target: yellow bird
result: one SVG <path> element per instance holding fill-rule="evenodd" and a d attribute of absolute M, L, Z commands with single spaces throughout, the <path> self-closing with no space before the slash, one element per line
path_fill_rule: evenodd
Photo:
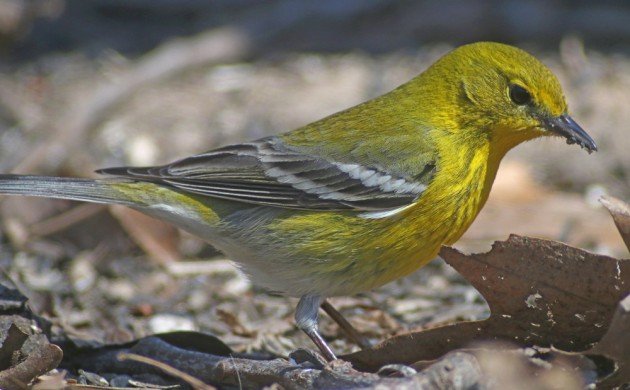
<path fill-rule="evenodd" d="M 208 241 L 231 258 L 254 283 L 273 291 L 300 298 L 295 315 L 297 326 L 305 332 L 329 361 L 336 357 L 318 332 L 318 310 L 327 297 L 353 294 L 369 290 L 411 273 L 434 258 L 442 244 L 453 244 L 470 226 L 487 199 L 501 159 L 514 146 L 540 136 L 561 136 L 591 152 L 597 150 L 595 142 L 569 115 L 560 83 L 550 70 L 530 54 L 505 44 L 482 42 L 462 46 L 445 55 L 417 77 L 386 94 L 287 133 L 216 149 L 161 166 L 136 168 L 128 166 L 97 171 L 110 176 L 101 180 L 0 174 L 0 194 L 38 196 L 125 205 L 171 223 Z"/>

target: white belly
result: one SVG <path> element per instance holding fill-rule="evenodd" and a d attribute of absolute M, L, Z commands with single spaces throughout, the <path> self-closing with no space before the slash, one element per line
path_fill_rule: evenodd
<path fill-rule="evenodd" d="M 277 293 L 295 297 L 299 297 L 308 293 L 316 293 L 324 296 L 339 295 L 344 293 L 337 290 L 339 285 L 333 286 L 329 280 L 312 279 L 298 268 L 292 258 L 287 257 L 287 252 L 272 245 L 266 246 L 254 243 L 247 239 L 245 234 L 238 238 L 228 235 L 225 231 L 214 228 L 200 220 L 196 213 L 188 213 L 180 208 L 175 208 L 168 205 L 155 205 L 150 208 L 138 208 L 139 211 L 160 219 L 165 220 L 182 229 L 206 241 L 222 252 L 256 285 Z"/>

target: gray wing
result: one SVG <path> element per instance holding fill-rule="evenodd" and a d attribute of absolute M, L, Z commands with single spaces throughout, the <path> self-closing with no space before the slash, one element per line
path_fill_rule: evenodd
<path fill-rule="evenodd" d="M 284 208 L 314 210 L 356 210 L 373 211 L 394 209 L 408 205 L 418 198 L 435 172 L 435 166 L 429 163 L 421 176 L 411 179 L 397 176 L 374 167 L 331 161 L 321 157 L 302 153 L 286 146 L 276 137 L 268 137 L 257 141 L 224 147 L 177 161 L 167 165 L 152 167 L 123 167 L 102 169 L 96 172 L 171 186 L 191 193 L 243 202 Z"/>

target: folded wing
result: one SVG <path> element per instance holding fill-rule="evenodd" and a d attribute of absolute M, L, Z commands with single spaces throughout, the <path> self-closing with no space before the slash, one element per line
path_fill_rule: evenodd
<path fill-rule="evenodd" d="M 275 136 L 252 142 L 228 146 L 180 160 L 167 165 L 141 168 L 123 167 L 102 169 L 96 172 L 139 180 L 155 182 L 195 194 L 275 207 L 310 210 L 346 210 L 369 211 L 390 210 L 406 206 L 415 201 L 426 188 L 435 171 L 434 166 L 430 165 L 423 172 L 423 176 L 411 179 L 397 176 L 379 169 L 358 164 L 330 161 L 322 157 L 304 153 L 286 146 Z"/>

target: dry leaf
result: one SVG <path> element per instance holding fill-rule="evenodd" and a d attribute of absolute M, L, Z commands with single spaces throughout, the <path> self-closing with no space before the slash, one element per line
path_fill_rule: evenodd
<path fill-rule="evenodd" d="M 465 322 L 395 336 L 369 349 L 350 354 L 342 357 L 362 369 L 375 370 L 386 364 L 398 363 L 407 364 L 425 360 L 434 360 L 454 349 L 463 347 L 474 341 L 507 341 L 521 345 L 553 346 L 569 351 L 583 351 L 602 338 L 608 328 L 618 302 L 630 293 L 630 260 L 619 260 L 606 256 L 590 253 L 558 242 L 517 236 L 513 235 L 507 241 L 496 242 L 489 253 L 466 255 L 450 247 L 444 247 L 439 254 L 472 284 L 487 299 L 492 315 L 483 321 Z"/>
<path fill-rule="evenodd" d="M 624 300 L 619 303 L 614 317 L 608 330 L 602 339 L 585 354 L 590 355 L 602 355 L 614 361 L 616 369 L 610 376 L 597 383 L 603 388 L 610 388 L 630 383 L 630 296 L 627 296 Z"/>
<path fill-rule="evenodd" d="M 616 198 L 609 196 L 603 196 L 600 201 L 608 210 L 612 216 L 619 231 L 629 251 L 630 251 L 630 205 Z"/>
<path fill-rule="evenodd" d="M 1 366 L 0 367 L 0 388 L 5 389 L 18 389 L 25 388 L 28 383 L 37 377 L 57 367 L 61 361 L 63 356 L 62 350 L 56 345 L 48 343 L 47 339 L 37 334 L 30 334 L 21 329 L 14 321 L 5 334 L 0 347 Z M 15 316 L 17 322 L 20 320 L 19 316 Z"/>
<path fill-rule="evenodd" d="M 586 384 L 583 380 L 584 369 L 574 369 L 579 362 L 575 357 L 559 356 L 552 355 L 550 360 L 545 360 L 538 356 L 535 350 L 529 349 L 516 349 L 509 345 L 489 343 L 477 347 L 467 352 L 472 352 L 477 358 L 483 374 L 483 385 L 479 388 L 521 390 L 545 390 L 549 389 L 576 390 L 584 389 Z M 590 361 L 585 364 L 591 369 L 595 365 Z"/>

